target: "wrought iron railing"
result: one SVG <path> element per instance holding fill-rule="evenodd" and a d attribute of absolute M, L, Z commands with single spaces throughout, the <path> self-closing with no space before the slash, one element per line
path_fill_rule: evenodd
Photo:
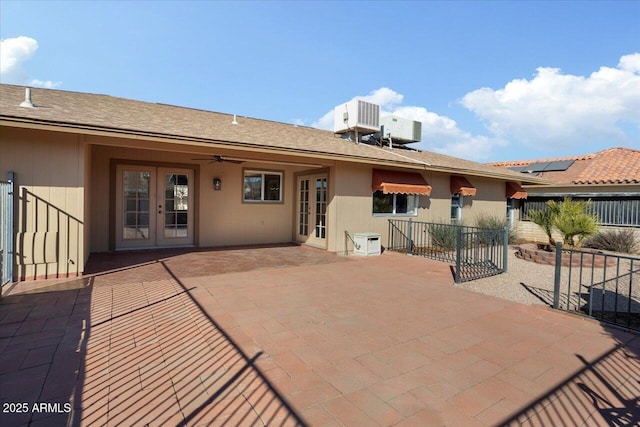
<path fill-rule="evenodd" d="M 556 253 L 553 308 L 579 313 L 605 322 L 620 325 L 631 329 L 640 330 L 640 257 L 568 248 L 563 249 L 561 243 L 556 244 Z"/>
<path fill-rule="evenodd" d="M 454 224 L 433 223 L 408 220 L 390 219 L 387 249 L 425 257 L 454 264 L 454 278 L 457 283 L 507 272 L 507 260 L 508 230 L 504 228 L 494 229 L 463 226 Z"/>

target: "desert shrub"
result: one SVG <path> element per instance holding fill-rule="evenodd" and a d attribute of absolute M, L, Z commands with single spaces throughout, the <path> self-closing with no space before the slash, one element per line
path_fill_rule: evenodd
<path fill-rule="evenodd" d="M 432 246 L 446 250 L 452 250 L 456 248 L 457 234 L 457 226 L 443 223 L 437 223 L 435 224 L 428 224 L 428 231 L 431 237 Z"/>
<path fill-rule="evenodd" d="M 508 228 L 508 243 L 510 244 L 515 243 L 517 237 L 514 229 L 510 228 L 508 222 L 507 218 L 502 218 L 498 216 L 492 215 L 478 215 L 475 219 L 475 226 L 480 228 L 501 229 Z"/>
<path fill-rule="evenodd" d="M 623 230 L 607 230 L 599 233 L 592 237 L 585 239 L 583 243 L 584 247 L 602 250 L 632 254 L 639 250 L 639 246 L 640 246 L 633 230 L 629 229 Z"/>

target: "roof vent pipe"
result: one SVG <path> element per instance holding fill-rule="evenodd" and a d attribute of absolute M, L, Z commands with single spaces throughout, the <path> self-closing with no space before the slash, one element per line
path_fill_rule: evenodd
<path fill-rule="evenodd" d="M 237 118 L 236 119 L 236 114 L 234 114 L 233 119 L 234 120 L 230 123 L 233 125 L 238 125 Z"/>
<path fill-rule="evenodd" d="M 20 105 L 20 107 L 29 108 L 34 108 L 34 106 L 31 100 L 31 89 L 29 88 L 25 88 L 25 99 Z"/>

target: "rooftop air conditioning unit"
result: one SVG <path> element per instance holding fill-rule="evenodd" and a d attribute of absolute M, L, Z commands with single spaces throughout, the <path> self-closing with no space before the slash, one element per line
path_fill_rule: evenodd
<path fill-rule="evenodd" d="M 346 133 L 357 130 L 360 135 L 379 132 L 380 128 L 379 118 L 380 114 L 380 107 L 379 105 L 356 99 L 335 107 L 334 112 L 334 132 L 339 134 Z"/>
<path fill-rule="evenodd" d="M 384 127 L 382 136 L 385 140 L 391 138 L 394 143 L 400 143 L 398 144 L 406 143 L 419 142 L 421 138 L 422 123 L 418 121 L 415 121 L 394 116 L 385 116 L 380 119 L 380 125 Z"/>

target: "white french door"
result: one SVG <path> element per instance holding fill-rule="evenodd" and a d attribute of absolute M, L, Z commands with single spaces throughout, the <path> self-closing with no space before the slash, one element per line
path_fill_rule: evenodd
<path fill-rule="evenodd" d="M 193 197 L 193 171 L 188 169 L 130 165 L 118 165 L 116 169 L 116 241 L 116 249 L 142 248 L 192 245 L 194 232 Z"/>
<path fill-rule="evenodd" d="M 326 248 L 327 226 L 327 202 L 328 198 L 327 175 L 316 175 L 299 177 L 297 187 L 297 203 L 296 216 L 297 220 L 296 229 L 296 237 L 297 241 L 311 245 Z"/>

